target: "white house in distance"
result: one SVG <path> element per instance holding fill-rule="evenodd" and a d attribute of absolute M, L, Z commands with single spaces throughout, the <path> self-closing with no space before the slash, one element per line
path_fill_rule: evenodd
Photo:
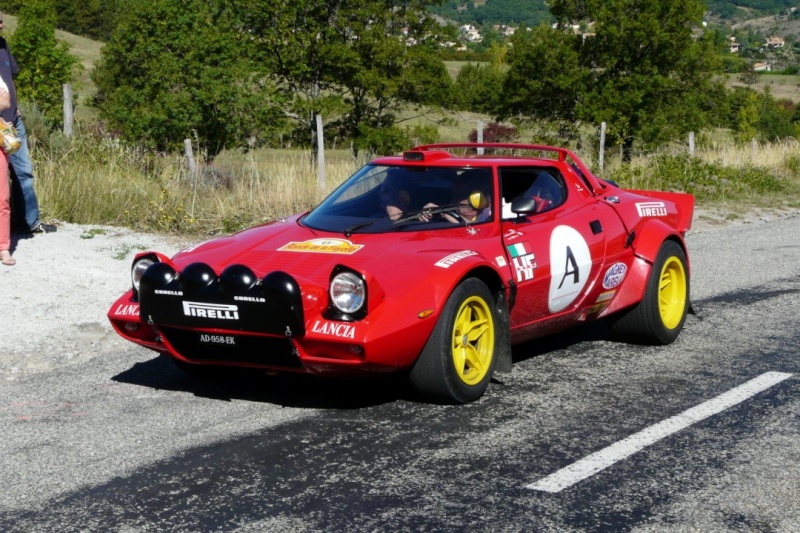
<path fill-rule="evenodd" d="M 783 48 L 785 45 L 785 40 L 780 37 L 775 36 L 773 37 L 768 37 L 766 41 L 766 47 L 770 49 Z"/>
<path fill-rule="evenodd" d="M 465 24 L 460 27 L 461 34 L 465 36 L 466 40 L 470 42 L 481 42 L 483 39 L 478 29 L 474 26 L 470 24 Z"/>

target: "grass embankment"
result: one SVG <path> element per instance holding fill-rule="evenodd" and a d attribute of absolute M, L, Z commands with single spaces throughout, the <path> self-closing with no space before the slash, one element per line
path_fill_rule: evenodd
<path fill-rule="evenodd" d="M 226 152 L 220 155 L 213 165 L 194 175 L 187 172 L 185 159 L 179 155 L 157 155 L 119 146 L 110 141 L 97 142 L 93 137 L 79 137 L 49 146 L 37 145 L 33 155 L 39 197 L 45 218 L 85 224 L 111 224 L 143 230 L 203 234 L 225 233 L 272 220 L 311 208 L 366 161 L 353 159 L 349 150 L 327 151 L 326 156 L 326 186 L 320 191 L 316 167 L 308 150 L 258 150 L 245 154 Z M 800 207 L 800 142 L 786 142 L 772 145 L 699 149 L 693 158 L 679 151 L 636 158 L 630 165 L 608 158 L 601 177 L 612 179 L 627 188 L 683 191 L 695 194 L 698 206 L 722 208 L 730 219 L 751 209 Z M 579 153 L 591 167 L 593 160 L 588 154 Z"/>

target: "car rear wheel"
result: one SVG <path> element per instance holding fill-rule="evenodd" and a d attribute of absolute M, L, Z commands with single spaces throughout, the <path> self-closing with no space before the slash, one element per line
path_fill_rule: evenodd
<path fill-rule="evenodd" d="M 643 300 L 619 318 L 611 327 L 615 333 L 629 340 L 650 344 L 664 345 L 672 343 L 678 336 L 684 324 L 689 305 L 690 287 L 686 256 L 680 245 L 673 241 L 665 241 L 659 251 L 650 276 Z"/>
<path fill-rule="evenodd" d="M 497 341 L 499 337 L 496 331 L 498 320 L 493 298 L 487 286 L 478 279 L 469 278 L 456 287 L 448 299 L 435 327 L 419 358 L 411 371 L 410 378 L 412 385 L 427 398 L 448 403 L 464 403 L 476 400 L 483 395 L 493 374 L 496 363 Z"/>

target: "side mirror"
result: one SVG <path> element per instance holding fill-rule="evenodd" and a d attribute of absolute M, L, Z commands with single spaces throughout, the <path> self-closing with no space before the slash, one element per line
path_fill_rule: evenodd
<path fill-rule="evenodd" d="M 537 200 L 535 198 L 523 197 L 513 198 L 511 205 L 511 211 L 518 215 L 531 215 L 537 212 L 538 206 Z"/>

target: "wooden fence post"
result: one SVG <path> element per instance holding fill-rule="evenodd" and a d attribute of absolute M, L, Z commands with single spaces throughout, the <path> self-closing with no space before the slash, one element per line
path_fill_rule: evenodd
<path fill-rule="evenodd" d="M 695 145 L 695 131 L 694 133 L 693 131 L 689 133 L 689 153 L 690 157 L 694 157 Z"/>
<path fill-rule="evenodd" d="M 71 84 L 63 84 L 62 89 L 63 87 L 63 132 L 65 136 L 70 137 L 73 135 L 73 116 L 72 93 Z"/>
<path fill-rule="evenodd" d="M 317 114 L 316 118 L 318 161 L 318 175 L 319 173 L 318 182 L 319 190 L 324 191 L 326 186 L 325 167 L 324 147 L 323 126 L 323 120 L 321 114 Z"/>
<path fill-rule="evenodd" d="M 600 170 L 603 170 L 604 164 L 605 137 L 606 133 L 606 122 L 601 122 L 600 136 L 599 157 L 598 162 Z"/>
<path fill-rule="evenodd" d="M 479 143 L 483 143 L 483 133 L 484 133 L 482 120 L 478 120 L 477 125 L 477 142 Z M 477 148 L 477 154 L 479 155 L 483 155 L 485 149 L 481 148 Z"/>
<path fill-rule="evenodd" d="M 185 153 L 187 160 L 188 169 L 193 176 L 197 169 L 193 153 L 191 140 L 187 138 L 184 141 Z"/>

